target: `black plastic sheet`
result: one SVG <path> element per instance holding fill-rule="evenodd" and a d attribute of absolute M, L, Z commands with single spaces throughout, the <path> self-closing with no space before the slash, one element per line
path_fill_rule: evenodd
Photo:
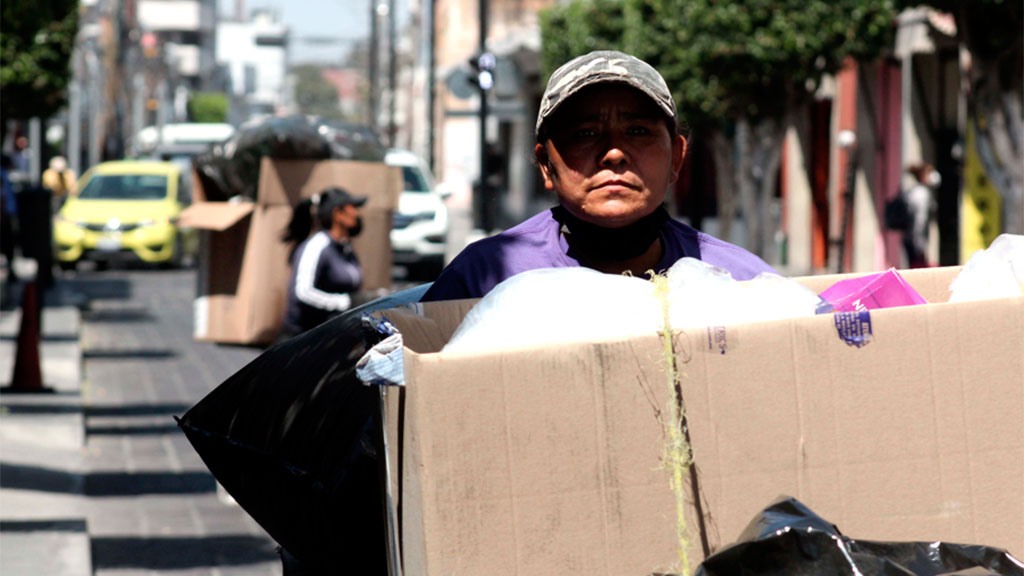
<path fill-rule="evenodd" d="M 194 159 L 194 166 L 203 184 L 204 193 L 208 201 L 222 201 L 238 196 L 255 200 L 258 188 L 261 158 L 326 160 L 333 159 L 372 161 L 383 161 L 386 149 L 374 132 L 366 126 L 322 119 L 314 116 L 294 115 L 268 118 L 243 124 L 227 142 Z"/>
<path fill-rule="evenodd" d="M 364 327 L 361 318 L 366 313 L 419 300 L 427 285 L 372 301 L 335 318 L 310 331 L 274 346 L 217 387 L 178 420 L 179 425 L 215 478 L 269 534 L 309 568 L 337 574 L 358 566 L 359 574 L 386 574 L 387 555 L 377 448 L 379 389 L 362 385 L 355 373 L 355 362 L 382 337 Z"/>
<path fill-rule="evenodd" d="M 697 576 L 768 575 L 792 575 L 839 576 L 856 575 L 974 576 L 993 575 L 1024 576 L 1024 565 L 1004 550 L 987 546 L 934 542 L 883 542 L 852 539 L 842 535 L 836 527 L 793 498 L 782 498 L 761 512 L 746 528 L 734 544 L 708 557 L 697 569 Z"/>

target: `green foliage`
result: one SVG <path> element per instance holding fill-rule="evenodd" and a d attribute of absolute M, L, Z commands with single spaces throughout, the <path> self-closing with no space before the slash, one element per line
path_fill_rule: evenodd
<path fill-rule="evenodd" d="M 67 87 L 71 74 L 69 64 L 78 28 L 78 0 L 41 0 L 32 2 L 7 0 L 0 7 L 0 17 L 3 23 L 3 31 L 0 35 L 0 112 L 4 119 L 25 119 L 33 117 L 47 118 L 56 113 L 66 102 Z"/>
<path fill-rule="evenodd" d="M 877 57 L 892 42 L 895 11 L 892 0 L 642 0 L 573 0 L 570 4 L 556 6 L 542 15 L 542 65 L 548 75 L 556 64 L 566 61 L 565 55 L 586 53 L 598 45 L 622 48 L 657 67 L 673 91 L 682 116 L 693 125 L 719 125 L 744 116 L 754 122 L 764 118 L 778 118 L 792 105 L 811 96 L 825 74 L 836 72 L 848 57 L 866 60 Z M 625 26 L 595 25 L 602 17 L 609 21 L 619 17 Z"/>
<path fill-rule="evenodd" d="M 624 12 L 625 6 L 621 0 L 593 0 L 585 1 L 575 0 L 568 4 L 558 5 L 540 12 L 541 35 L 543 39 L 540 57 L 545 83 L 548 76 L 560 65 L 573 58 L 595 50 L 623 50 L 624 38 L 627 32 L 627 23 Z"/>
<path fill-rule="evenodd" d="M 227 94 L 216 92 L 202 92 L 193 94 L 189 100 L 187 106 L 189 119 L 193 122 L 206 123 L 223 123 L 228 121 L 229 101 Z"/>
<path fill-rule="evenodd" d="M 293 71 L 295 78 L 295 100 L 300 111 L 305 114 L 314 115 L 329 119 L 340 119 L 339 95 L 336 87 L 323 78 L 321 68 L 315 65 L 308 64 L 295 67 Z"/>

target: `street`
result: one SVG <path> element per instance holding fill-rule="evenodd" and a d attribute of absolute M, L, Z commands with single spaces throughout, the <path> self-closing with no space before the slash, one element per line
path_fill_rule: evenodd
<path fill-rule="evenodd" d="M 195 271 L 113 270 L 106 272 L 85 272 L 70 280 L 87 294 L 89 305 L 82 317 L 83 393 L 86 439 L 84 464 L 87 519 L 94 575 L 120 574 L 280 574 L 280 565 L 273 540 L 240 508 L 217 494 L 216 483 L 171 417 L 182 414 L 220 382 L 259 354 L 259 349 L 195 342 L 192 338 L 192 303 Z"/>
<path fill-rule="evenodd" d="M 2 518 L 0 522 L 0 571 L 4 576 L 209 575 L 281 575 L 277 544 L 217 483 L 174 421 L 224 380 L 258 356 L 262 348 L 197 342 L 192 338 L 196 269 L 163 270 L 136 264 L 120 264 L 101 271 L 89 264 L 59 275 L 43 307 L 39 351 L 45 390 L 5 390 L 0 411 Z M 20 321 L 23 284 L 5 284 L 4 308 L 0 331 L 0 381 L 10 382 Z M 395 291 L 412 286 L 411 279 L 394 281 Z"/>

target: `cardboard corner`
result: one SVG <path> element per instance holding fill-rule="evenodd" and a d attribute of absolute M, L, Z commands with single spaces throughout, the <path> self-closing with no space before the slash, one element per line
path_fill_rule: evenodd
<path fill-rule="evenodd" d="M 252 213 L 255 207 L 252 203 L 246 202 L 240 203 L 218 202 L 196 202 L 184 209 L 179 216 L 179 225 L 183 227 L 222 232 L 234 226 Z"/>

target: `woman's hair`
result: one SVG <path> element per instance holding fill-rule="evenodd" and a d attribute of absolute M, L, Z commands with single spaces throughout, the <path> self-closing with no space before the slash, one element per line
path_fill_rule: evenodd
<path fill-rule="evenodd" d="M 331 228 L 333 210 L 352 202 L 353 197 L 346 191 L 340 188 L 328 188 L 313 197 L 301 200 L 293 209 L 292 216 L 282 236 L 282 240 L 287 243 L 300 243 L 310 235 L 313 225 L 313 208 L 315 207 L 316 217 L 321 229 L 327 229 Z"/>
<path fill-rule="evenodd" d="M 916 163 L 906 167 L 906 172 L 910 174 L 920 183 L 924 183 L 927 177 L 934 167 L 927 163 Z"/>

